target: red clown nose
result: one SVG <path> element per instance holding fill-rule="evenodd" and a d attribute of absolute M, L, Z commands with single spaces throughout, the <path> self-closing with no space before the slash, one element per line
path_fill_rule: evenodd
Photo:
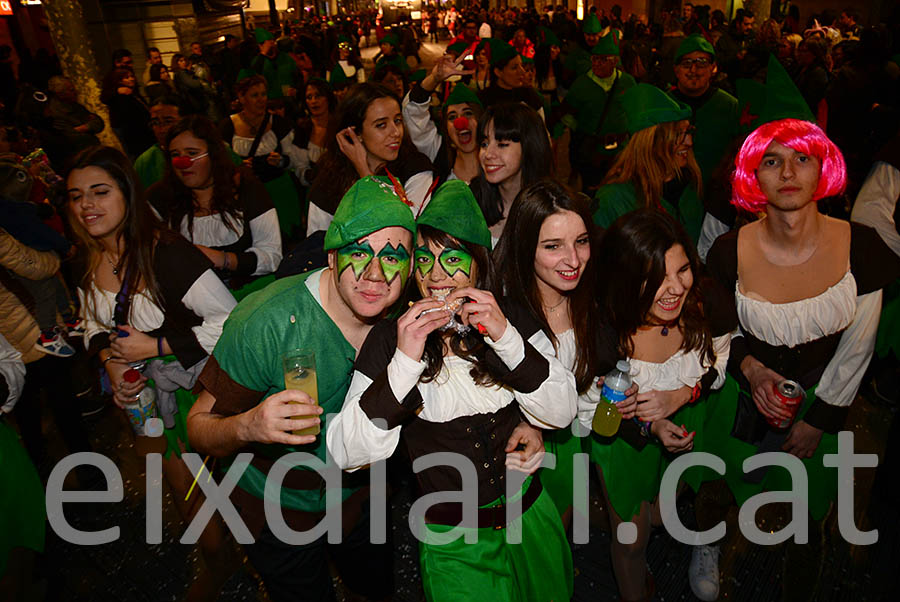
<path fill-rule="evenodd" d="M 194 162 L 208 155 L 208 153 L 202 153 L 204 154 L 197 155 L 193 157 L 185 156 L 185 155 L 174 157 L 172 159 L 172 165 L 174 168 L 182 170 L 190 168 Z"/>
<path fill-rule="evenodd" d="M 469 121 L 467 117 L 461 116 L 453 120 L 453 124 L 454 128 L 458 131 L 469 129 Z"/>

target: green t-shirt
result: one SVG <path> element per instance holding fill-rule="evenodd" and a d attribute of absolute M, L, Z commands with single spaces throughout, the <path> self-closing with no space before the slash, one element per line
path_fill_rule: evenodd
<path fill-rule="evenodd" d="M 299 348 L 314 350 L 319 403 L 323 408 L 321 433 L 313 444 L 297 447 L 274 444 L 254 444 L 254 452 L 275 459 L 292 452 L 304 452 L 312 454 L 325 462 L 327 453 L 326 434 L 328 426 L 327 415 L 340 412 L 351 380 L 356 351 L 322 307 L 319 292 L 322 269 L 279 280 L 262 290 L 250 295 L 238 304 L 226 322 L 213 354 L 219 365 L 233 381 L 248 389 L 262 393 L 260 401 L 285 389 L 281 354 Z M 309 512 L 325 511 L 325 490 L 300 490 L 282 487 L 281 507 Z M 264 499 L 265 474 L 250 464 L 237 485 L 257 498 Z M 348 498 L 356 488 L 342 488 L 341 500 Z M 304 470 L 303 466 L 293 470 Z"/>

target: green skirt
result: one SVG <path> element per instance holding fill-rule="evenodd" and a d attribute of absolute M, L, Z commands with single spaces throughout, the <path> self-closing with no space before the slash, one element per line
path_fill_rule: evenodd
<path fill-rule="evenodd" d="M 545 451 L 554 454 L 556 458 L 556 468 L 552 469 L 544 468 L 540 470 L 540 478 L 542 484 L 552 500 L 561 516 L 573 505 L 573 487 L 574 477 L 573 462 L 575 454 L 582 453 L 582 443 L 579 437 L 574 436 L 570 427 L 561 429 L 545 431 L 543 432 Z M 581 510 L 586 513 L 586 508 Z"/>
<path fill-rule="evenodd" d="M 663 475 L 667 467 L 675 457 L 667 453 L 657 440 L 651 439 L 642 449 L 638 450 L 620 437 L 604 438 L 592 432 L 589 436 L 584 438 L 586 450 L 592 461 L 600 466 L 611 504 L 618 517 L 626 521 L 639 514 L 643 502 L 652 503 L 658 496 Z M 669 417 L 671 421 L 689 431 L 697 431 L 695 438 L 701 434 L 705 419 L 707 407 L 704 400 L 683 407 Z"/>
<path fill-rule="evenodd" d="M 0 418 L 0 578 L 5 574 L 10 553 L 14 548 L 28 548 L 41 553 L 44 549 L 46 513 L 44 490 L 37 471 L 20 443 L 17 433 Z"/>
<path fill-rule="evenodd" d="M 431 602 L 495 601 L 510 602 L 562 602 L 570 600 L 573 593 L 573 569 L 571 551 L 556 510 L 548 492 L 543 490 L 533 504 L 513 525 L 522 530 L 521 544 L 506 543 L 506 529 L 477 528 L 478 542 L 466 545 L 463 537 L 444 545 L 427 542 L 430 533 L 446 533 L 454 527 L 426 524 L 423 532 L 425 541 L 420 543 L 420 562 L 423 585 L 426 597 Z M 529 478 L 522 491 L 531 483 Z M 459 528 L 465 532 L 473 529 Z"/>
<path fill-rule="evenodd" d="M 877 334 L 875 351 L 879 357 L 883 358 L 893 352 L 894 357 L 900 359 L 900 279 L 884 289 L 882 308 Z"/>
<path fill-rule="evenodd" d="M 743 461 L 758 452 L 757 447 L 734 437 L 731 433 L 737 409 L 740 390 L 738 382 L 729 375 L 723 388 L 708 398 L 709 407 L 708 416 L 702 450 L 722 458 L 726 465 L 725 479 L 739 506 L 753 496 L 765 491 L 786 491 L 792 489 L 791 477 L 786 469 L 776 466 L 770 467 L 760 483 L 751 483 L 744 480 Z M 837 453 L 837 435 L 823 433 L 821 440 L 812 458 L 801 460 L 807 472 L 809 492 L 807 503 L 813 520 L 822 520 L 837 494 L 837 469 L 823 466 L 823 455 Z M 806 391 L 807 397 L 798 414 L 798 420 L 804 416 L 815 399 L 815 386 Z M 708 469 L 690 469 L 702 471 L 703 477 L 699 480 L 712 480 L 724 477 Z"/>
<path fill-rule="evenodd" d="M 303 222 L 304 214 L 301 207 L 303 203 L 298 190 L 290 174 L 286 170 L 282 175 L 264 184 L 277 213 L 280 228 L 283 235 L 290 237 L 295 228 L 300 228 Z"/>

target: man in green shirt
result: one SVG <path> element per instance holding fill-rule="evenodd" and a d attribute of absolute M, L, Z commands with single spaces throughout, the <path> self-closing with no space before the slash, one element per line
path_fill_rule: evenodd
<path fill-rule="evenodd" d="M 280 52 L 272 34 L 263 28 L 256 28 L 255 37 L 261 52 L 252 60 L 250 67 L 253 71 L 264 76 L 267 81 L 267 94 L 270 99 L 296 96 L 297 83 L 299 79 L 299 70 L 295 61 L 286 53 Z"/>
<path fill-rule="evenodd" d="M 239 451 L 253 451 L 253 458 L 230 497 L 256 540 L 244 548 L 274 600 L 334 600 L 326 551 L 334 561 L 346 586 L 356 594 L 377 600 L 388 597 L 393 590 L 390 546 L 370 543 L 367 476 L 344 475 L 339 493 L 340 507 L 328 507 L 328 483 L 306 466 L 294 466 L 285 478 L 276 502 L 289 530 L 307 531 L 319 523 L 326 511 L 339 512 L 344 518 L 342 543 L 328 544 L 324 534 L 310 544 L 289 545 L 264 517 L 265 484 L 270 469 L 290 452 L 306 452 L 325 462 L 327 421 L 323 421 L 320 435 L 296 435 L 290 432 L 319 424 L 319 416 L 339 413 L 352 377 L 354 359 L 373 324 L 399 299 L 410 273 L 414 224 L 413 214 L 385 180 L 367 176 L 356 183 L 343 198 L 325 237 L 328 268 L 283 279 L 244 299 L 231 314 L 200 381 L 204 389 L 188 416 L 188 433 L 193 447 L 216 457 L 228 457 Z M 282 354 L 300 348 L 315 352 L 319 408 L 305 392 L 284 389 Z M 388 522 L 385 515 L 372 516 L 372 521 Z"/>
<path fill-rule="evenodd" d="M 572 131 L 570 154 L 573 166 L 582 176 L 582 189 L 591 193 L 603 178 L 627 138 L 627 117 L 622 99 L 625 92 L 636 84 L 632 76 L 618 68 L 620 42 L 617 32 L 613 31 L 600 39 L 592 49 L 590 70 L 576 79 L 554 116 Z"/>
<path fill-rule="evenodd" d="M 737 98 L 713 85 L 712 80 L 717 72 L 716 57 L 713 45 L 698 33 L 684 38 L 675 55 L 675 70 L 676 82 L 669 92 L 677 100 L 691 107 L 693 111 L 693 123 L 696 129 L 693 133 L 693 151 L 702 174 L 705 188 L 713 171 L 726 153 L 738 133 L 739 112 Z"/>
<path fill-rule="evenodd" d="M 582 27 L 583 40 L 572 44 L 565 58 L 564 65 L 566 72 L 565 82 L 568 86 L 576 78 L 588 72 L 591 68 L 591 51 L 601 38 L 603 28 L 595 14 L 591 12 L 585 20 Z"/>

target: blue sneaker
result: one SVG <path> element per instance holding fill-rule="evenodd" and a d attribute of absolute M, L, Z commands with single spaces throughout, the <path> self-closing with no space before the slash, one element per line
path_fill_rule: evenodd
<path fill-rule="evenodd" d="M 44 353 L 65 358 L 73 356 L 76 352 L 74 348 L 68 344 L 60 334 L 57 329 L 50 329 L 42 332 L 38 340 L 35 344 L 35 348 Z"/>

